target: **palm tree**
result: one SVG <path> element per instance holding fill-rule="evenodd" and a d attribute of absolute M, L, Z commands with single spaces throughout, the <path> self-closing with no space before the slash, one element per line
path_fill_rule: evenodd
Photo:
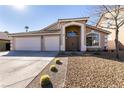
<path fill-rule="evenodd" d="M 28 32 L 29 27 L 27 26 L 25 26 L 26 32 Z"/>

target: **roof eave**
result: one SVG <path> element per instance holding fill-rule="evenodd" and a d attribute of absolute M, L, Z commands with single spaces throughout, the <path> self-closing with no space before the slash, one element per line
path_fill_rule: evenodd
<path fill-rule="evenodd" d="M 15 34 L 11 34 L 7 35 L 10 37 L 17 36 L 33 36 L 44 35 L 48 35 L 61 34 L 58 32 L 50 33 L 46 32 L 48 33 L 39 33 L 41 34 L 37 33 L 27 33 L 23 34 L 25 33 Z"/>
<path fill-rule="evenodd" d="M 87 27 L 98 30 L 99 31 L 106 33 L 106 34 L 110 34 L 111 32 L 97 27 L 95 26 L 86 25 Z"/>
<path fill-rule="evenodd" d="M 81 18 L 74 18 L 62 19 L 58 19 L 58 22 L 63 22 L 72 21 L 76 21 L 83 20 L 88 21 L 89 17 L 83 17 Z"/>

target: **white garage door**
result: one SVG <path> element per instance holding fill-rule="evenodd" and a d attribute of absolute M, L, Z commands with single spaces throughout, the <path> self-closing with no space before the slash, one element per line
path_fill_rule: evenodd
<path fill-rule="evenodd" d="M 15 50 L 26 50 L 39 51 L 41 50 L 41 37 L 18 37 L 20 38 L 15 38 Z"/>
<path fill-rule="evenodd" d="M 44 36 L 44 42 L 45 50 L 48 51 L 59 51 L 59 36 Z"/>

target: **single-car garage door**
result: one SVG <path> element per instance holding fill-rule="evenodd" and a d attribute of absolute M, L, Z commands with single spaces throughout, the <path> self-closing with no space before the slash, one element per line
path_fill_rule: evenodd
<path fill-rule="evenodd" d="M 17 37 L 19 38 L 15 38 L 15 50 L 28 50 L 37 51 L 41 51 L 41 37 Z"/>
<path fill-rule="evenodd" d="M 59 51 L 59 43 L 60 39 L 59 41 L 59 36 L 44 36 L 44 43 L 45 51 Z"/>

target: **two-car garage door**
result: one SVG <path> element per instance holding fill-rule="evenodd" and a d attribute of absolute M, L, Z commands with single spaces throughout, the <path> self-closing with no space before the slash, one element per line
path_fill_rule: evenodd
<path fill-rule="evenodd" d="M 43 38 L 40 37 L 42 36 L 32 37 L 34 36 L 30 37 L 16 37 L 15 40 L 15 50 L 22 50 L 37 51 L 59 51 L 59 36 L 43 36 Z"/>
<path fill-rule="evenodd" d="M 26 50 L 39 51 L 41 50 L 41 37 L 17 37 L 19 38 L 15 38 L 15 50 Z"/>

